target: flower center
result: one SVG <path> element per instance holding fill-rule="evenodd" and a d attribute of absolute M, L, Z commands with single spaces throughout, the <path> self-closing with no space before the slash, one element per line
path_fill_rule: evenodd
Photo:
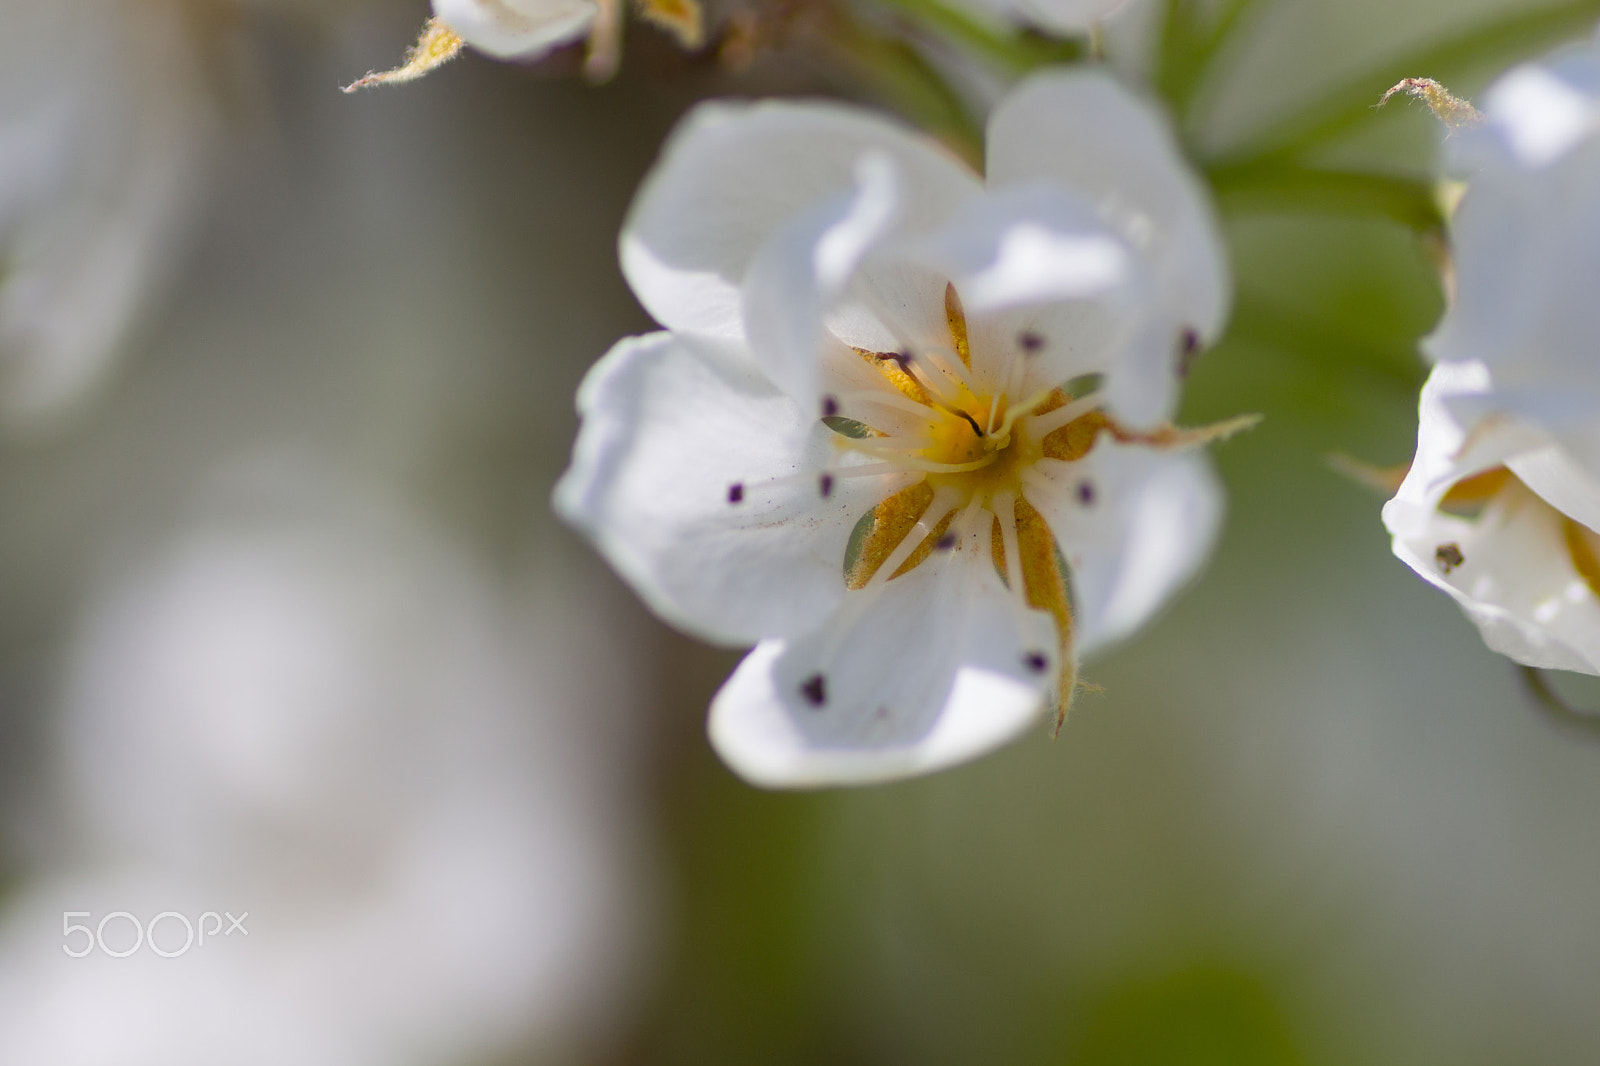
<path fill-rule="evenodd" d="M 955 467 L 992 464 L 1008 442 L 1002 442 L 985 432 L 972 411 L 962 408 L 951 412 L 935 411 L 928 431 L 932 442 L 922 453 L 932 465 Z"/>
<path fill-rule="evenodd" d="M 989 512 L 1005 528 L 1018 501 L 1026 500 L 1025 482 L 1034 476 L 1031 470 L 1044 458 L 1073 461 L 1083 458 L 1110 423 L 1099 410 L 1097 374 L 1028 395 L 1017 392 L 1027 378 L 1027 362 L 1048 346 L 1048 338 L 1030 329 L 1019 332 L 1010 367 L 991 365 L 989 376 L 975 374 L 965 314 L 952 284 L 944 294 L 950 344 L 925 346 L 914 351 L 880 352 L 857 347 L 854 352 L 878 371 L 888 388 L 863 388 L 823 398 L 822 419 L 840 435 L 840 449 L 861 453 L 879 462 L 838 467 L 839 476 L 867 476 L 895 472 L 919 475 L 910 510 L 886 501 L 879 512 L 907 512 L 892 521 L 871 520 L 882 545 L 890 536 L 896 542 L 922 528 L 914 542 L 937 542 L 956 512 Z M 1077 495 L 1082 506 L 1093 506 L 1097 494 L 1092 485 Z M 925 552 L 905 560 L 908 569 L 927 557 Z"/>
<path fill-rule="evenodd" d="M 1031 421 L 1024 409 L 1012 406 L 1003 395 L 984 397 L 966 393 L 956 404 L 931 410 L 927 434 L 930 444 L 920 453 L 927 466 L 927 483 L 936 490 L 948 490 L 962 502 L 988 507 L 995 495 L 1006 490 L 1020 496 L 1022 473 L 1044 454 L 1040 437 L 1031 431 Z"/>

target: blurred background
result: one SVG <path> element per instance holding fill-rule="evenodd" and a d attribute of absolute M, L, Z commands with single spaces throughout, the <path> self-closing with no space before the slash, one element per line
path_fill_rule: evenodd
<path fill-rule="evenodd" d="M 1543 715 L 1510 663 L 1486 652 L 1470 624 L 1389 554 L 1379 496 L 1329 469 L 1334 452 L 1385 465 L 1409 458 L 1422 373 L 1415 342 L 1443 308 L 1433 243 L 1394 213 L 1285 196 L 1224 194 L 1239 294 L 1229 337 L 1194 366 L 1188 421 L 1261 411 L 1260 429 L 1217 448 L 1231 515 L 1212 568 L 1159 621 L 1125 648 L 1086 665 L 1102 692 L 1082 697 L 1058 740 L 1044 729 L 1001 753 L 926 780 L 832 794 L 755 791 L 718 764 L 704 737 L 704 707 L 737 658 L 676 635 L 655 621 L 575 536 L 552 520 L 547 493 L 566 462 L 585 369 L 618 337 L 652 327 L 622 283 L 614 239 L 633 190 L 672 123 L 695 99 L 717 94 L 822 93 L 876 99 L 862 71 L 794 46 L 736 72 L 631 25 L 620 77 L 593 88 L 575 77 L 577 55 L 561 54 L 533 69 L 469 54 L 421 82 L 349 96 L 337 88 L 391 63 L 428 9 L 414 0 L 7 0 L 0 47 L 0 1062 L 32 1066 L 523 1066 L 523 1064 L 1070 1063 L 1070 1066 L 1589 1063 L 1600 1057 L 1600 737 Z M 1184 85 L 1184 132 L 1198 157 L 1217 167 L 1326 121 L 1343 123 L 1320 157 L 1391 174 L 1428 174 L 1443 133 L 1423 109 L 1367 106 L 1400 77 L 1427 74 L 1469 95 L 1510 64 L 1600 20 L 1600 5 L 1509 0 L 1263 0 L 1205 76 Z M 1133 78 L 1151 67 L 1150 8 L 1136 4 L 1107 33 L 1113 60 Z M 84 922 L 125 959 L 78 950 Z"/>

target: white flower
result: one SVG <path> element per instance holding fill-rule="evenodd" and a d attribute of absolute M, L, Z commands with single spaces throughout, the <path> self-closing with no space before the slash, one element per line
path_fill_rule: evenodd
<path fill-rule="evenodd" d="M 1077 655 L 1130 633 L 1199 567 L 1218 523 L 1218 493 L 1202 457 L 1167 450 L 1195 440 L 1167 427 L 1184 353 L 1220 331 L 1229 291 L 1223 252 L 1204 196 L 1156 112 L 1098 72 L 1052 72 L 1025 82 L 989 121 L 988 186 L 925 140 L 858 109 L 811 103 L 702 106 L 675 134 L 641 192 L 621 237 L 622 264 L 636 294 L 667 331 L 622 341 L 591 371 L 578 396 L 584 425 L 555 501 L 665 619 L 710 640 L 757 644 L 712 702 L 710 732 L 721 755 L 751 782 L 788 787 L 883 780 L 941 768 L 1012 739 L 1052 700 L 1070 700 Z"/>
<path fill-rule="evenodd" d="M 1410 473 L 1383 513 L 1398 556 L 1461 604 L 1492 648 L 1530 665 L 1600 673 L 1600 363 L 1600 45 L 1600 39 L 1508 72 L 1485 93 L 1484 125 L 1458 136 L 1461 161 L 1476 171 L 1453 222 L 1457 285 L 1453 303 L 1424 348 L 1437 365 L 1423 391 L 1417 456 Z"/>

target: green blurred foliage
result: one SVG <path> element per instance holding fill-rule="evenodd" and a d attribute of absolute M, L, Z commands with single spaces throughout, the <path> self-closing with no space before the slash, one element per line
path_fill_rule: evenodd
<path fill-rule="evenodd" d="M 1086 1024 L 1067 1061 L 1072 1066 L 1300 1066 L 1304 1061 L 1289 1023 L 1271 988 L 1251 975 L 1222 967 L 1198 966 L 1153 979 L 1134 981 L 1110 991 L 1091 1009 Z"/>

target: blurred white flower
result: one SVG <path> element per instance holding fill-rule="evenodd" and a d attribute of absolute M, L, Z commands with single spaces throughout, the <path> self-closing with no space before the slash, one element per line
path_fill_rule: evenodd
<path fill-rule="evenodd" d="M 169 278 L 176 255 L 202 210 L 208 169 L 230 105 L 237 108 L 247 95 L 240 47 L 255 16 L 268 9 L 324 22 L 350 0 L 0 0 L 6 33 L 0 41 L 0 384 L 0 428 L 25 431 L 57 425 L 102 383 L 136 322 Z"/>
<path fill-rule="evenodd" d="M 1600 674 L 1600 410 L 1596 349 L 1600 336 L 1600 64 L 1599 39 L 1509 71 L 1486 92 L 1483 125 L 1454 137 L 1460 162 L 1474 174 L 1452 224 L 1457 284 L 1453 303 L 1424 348 L 1437 364 L 1423 392 L 1417 456 L 1408 477 L 1383 511 L 1398 556 L 1461 604 L 1491 647 L 1525 664 Z"/>
<path fill-rule="evenodd" d="M 1098 72 L 1036 76 L 999 105 L 989 124 L 988 186 L 930 143 L 870 113 L 824 104 L 704 105 L 677 131 L 640 193 L 621 237 L 622 265 L 638 298 L 669 331 L 621 341 L 591 372 L 578 397 L 584 425 L 555 501 L 666 620 L 713 641 L 758 644 L 714 699 L 712 741 L 732 767 L 754 783 L 793 787 L 892 779 L 965 761 L 1015 736 L 1054 698 L 1063 711 L 1073 692 L 1077 656 L 1136 629 L 1200 565 L 1218 527 L 1219 495 L 1203 458 L 1182 450 L 1206 437 L 1167 426 L 1185 353 L 1217 335 L 1226 312 L 1229 275 L 1209 207 L 1158 113 Z"/>
<path fill-rule="evenodd" d="M 63 789 L 78 827 L 52 875 L 18 893 L 0 930 L 0 1061 L 52 1066 L 279 1066 L 420 1066 L 478 1060 L 522 1046 L 555 1056 L 604 1038 L 640 944 L 644 884 L 624 767 L 599 720 L 634 698 L 633 679 L 559 634 L 583 627 L 552 617 L 519 639 L 504 608 L 461 556 L 402 516 L 349 502 L 349 494 L 274 475 L 233 482 L 170 549 L 124 573 L 94 597 L 73 661 L 62 737 Z M 119 909 L 145 922 L 168 909 L 196 922 L 205 911 L 247 912 L 248 935 L 219 936 L 169 959 L 145 948 L 126 958 L 65 956 L 62 911 L 89 911 L 88 925 Z M 183 946 L 181 922 L 162 925 L 163 951 Z M 134 938 L 127 918 L 106 929 L 120 950 Z"/>
<path fill-rule="evenodd" d="M 173 240 L 194 203 L 197 173 L 214 120 L 203 87 L 202 61 L 196 50 L 196 16 L 178 2 L 131 3 L 126 0 L 10 0 L 0 5 L 8 29 L 0 43 L 0 255 L 0 418 L 12 421 L 53 416 L 99 380 L 135 315 L 162 279 Z"/>

